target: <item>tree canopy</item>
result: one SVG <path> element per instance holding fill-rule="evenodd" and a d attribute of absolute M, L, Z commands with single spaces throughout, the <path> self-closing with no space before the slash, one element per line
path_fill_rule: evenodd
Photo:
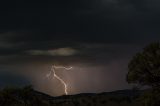
<path fill-rule="evenodd" d="M 159 87 L 160 85 L 160 42 L 155 42 L 157 43 L 153 43 L 147 46 L 143 49 L 144 50 L 136 54 L 130 62 L 128 66 L 129 71 L 127 75 L 127 79 L 128 83 L 133 83 L 137 84 L 150 86 L 153 87 Z"/>

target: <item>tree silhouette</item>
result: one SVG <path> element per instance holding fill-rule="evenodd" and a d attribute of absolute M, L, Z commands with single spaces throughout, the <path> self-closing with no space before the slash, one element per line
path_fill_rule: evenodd
<path fill-rule="evenodd" d="M 158 42 L 154 43 L 153 43 L 145 47 L 142 52 L 137 53 L 133 58 L 129 64 L 128 66 L 129 70 L 129 71 L 127 75 L 127 79 L 128 83 L 134 83 L 142 85 L 146 85 L 152 87 L 152 88 L 156 88 L 160 87 L 160 43 Z"/>

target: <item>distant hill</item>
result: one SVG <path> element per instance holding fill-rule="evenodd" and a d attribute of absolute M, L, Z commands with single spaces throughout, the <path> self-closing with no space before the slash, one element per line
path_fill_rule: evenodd
<path fill-rule="evenodd" d="M 95 93 L 85 93 L 74 95 L 65 95 L 57 97 L 53 97 L 40 92 L 34 90 L 30 87 L 29 87 L 22 88 L 16 89 L 12 88 L 7 88 L 1 91 L 0 92 L 0 106 L 131 106 L 132 102 L 133 99 L 141 93 L 141 91 L 125 90 L 121 90 L 113 92 L 106 92 L 97 94 Z"/>
<path fill-rule="evenodd" d="M 23 87 L 30 84 L 30 81 L 24 76 L 20 75 L 16 73 L 14 73 L 10 71 L 4 70 L 5 71 L 0 70 L 0 89 L 1 89 L 7 86 L 22 87 Z"/>

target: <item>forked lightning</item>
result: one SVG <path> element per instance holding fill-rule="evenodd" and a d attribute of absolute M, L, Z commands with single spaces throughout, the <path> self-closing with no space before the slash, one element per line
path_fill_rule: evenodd
<path fill-rule="evenodd" d="M 53 73 L 53 77 L 60 81 L 64 86 L 64 91 L 65 95 L 68 95 L 68 88 L 66 82 L 56 74 L 56 69 L 62 68 L 63 69 L 68 70 L 72 69 L 72 67 L 66 68 L 68 67 L 59 66 L 55 66 L 53 65 L 50 72 L 45 76 L 48 78 L 52 75 L 52 71 Z"/>

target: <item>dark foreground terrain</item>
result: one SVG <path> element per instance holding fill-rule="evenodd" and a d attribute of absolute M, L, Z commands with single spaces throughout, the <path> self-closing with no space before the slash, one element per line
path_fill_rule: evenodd
<path fill-rule="evenodd" d="M 133 106 L 134 104 L 133 102 L 136 97 L 140 94 L 140 91 L 128 90 L 121 90 L 113 92 L 104 93 L 96 94 L 81 94 L 64 96 L 54 97 L 44 94 L 40 92 L 36 91 L 29 87 L 24 87 L 26 88 L 13 89 L 15 88 L 6 88 L 0 91 L 0 106 Z"/>

